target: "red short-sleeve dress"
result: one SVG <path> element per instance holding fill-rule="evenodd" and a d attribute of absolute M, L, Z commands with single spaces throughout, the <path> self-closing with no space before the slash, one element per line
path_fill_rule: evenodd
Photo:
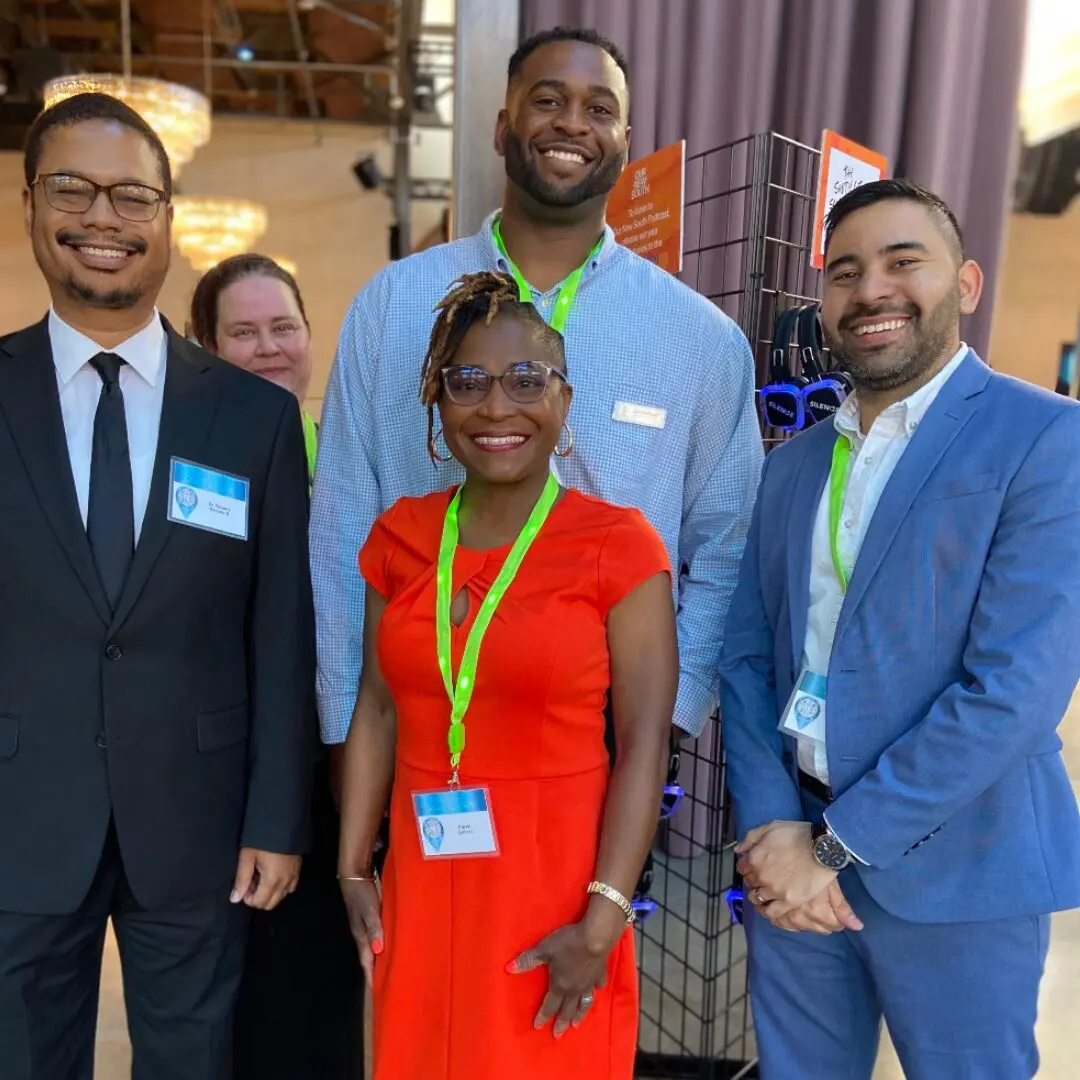
<path fill-rule="evenodd" d="M 376 640 L 380 665 L 397 707 L 396 767 L 391 806 L 391 846 L 382 884 L 385 950 L 376 961 L 375 988 L 375 1080 L 548 1080 L 561 1076 L 630 1080 L 633 1073 L 638 1006 L 633 937 L 628 931 L 610 957 L 607 987 L 599 992 L 584 1025 L 555 1040 L 551 1028 L 536 1032 L 532 1024 L 547 989 L 547 969 L 511 976 L 508 962 L 558 927 L 581 918 L 587 905 L 586 886 L 593 879 L 609 773 L 603 712 L 610 676 L 605 620 L 610 608 L 650 577 L 671 570 L 661 539 L 639 511 L 619 508 L 571 490 L 556 504 L 498 609 L 482 643 L 460 770 L 462 787 L 487 785 L 500 849 L 498 857 L 424 860 L 410 793 L 445 788 L 449 772 L 447 741 L 449 702 L 438 670 L 435 629 L 435 563 L 450 492 L 401 501 L 378 520 L 359 558 L 363 577 L 388 601 Z M 466 588 L 470 603 L 464 625 L 451 631 L 455 673 L 475 615 L 509 552 L 509 546 L 488 551 L 457 549 L 452 595 Z"/>

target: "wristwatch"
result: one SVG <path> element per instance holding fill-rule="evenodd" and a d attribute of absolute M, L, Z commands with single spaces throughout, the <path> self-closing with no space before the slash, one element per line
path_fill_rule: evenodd
<path fill-rule="evenodd" d="M 838 872 L 850 865 L 854 860 L 850 852 L 824 821 L 812 827 L 811 835 L 814 856 L 822 867 Z"/>

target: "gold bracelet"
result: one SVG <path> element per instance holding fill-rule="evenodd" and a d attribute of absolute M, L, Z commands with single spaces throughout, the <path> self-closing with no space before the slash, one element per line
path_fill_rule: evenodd
<path fill-rule="evenodd" d="M 346 882 L 361 882 L 378 883 L 378 874 L 374 870 L 369 874 L 347 875 L 338 874 L 336 880 Z"/>
<path fill-rule="evenodd" d="M 621 892 L 608 885 L 598 881 L 593 881 L 588 886 L 587 891 L 588 895 L 599 895 L 614 903 L 623 911 L 626 916 L 627 925 L 633 925 L 636 919 L 636 914 L 634 908 Z"/>

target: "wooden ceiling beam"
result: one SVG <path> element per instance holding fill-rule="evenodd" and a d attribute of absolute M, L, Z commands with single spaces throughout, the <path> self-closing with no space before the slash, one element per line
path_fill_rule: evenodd
<path fill-rule="evenodd" d="M 48 16 L 42 19 L 24 15 L 20 23 L 20 29 L 25 37 L 30 38 L 39 35 L 44 31 L 51 42 L 57 39 L 70 39 L 99 41 L 103 44 L 118 44 L 120 37 L 120 29 L 119 24 L 106 21 L 92 21 L 79 18 L 59 18 Z"/>

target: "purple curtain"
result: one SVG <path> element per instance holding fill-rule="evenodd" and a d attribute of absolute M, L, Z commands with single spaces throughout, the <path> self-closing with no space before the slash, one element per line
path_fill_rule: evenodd
<path fill-rule="evenodd" d="M 593 27 L 616 41 L 628 54 L 633 79 L 632 150 L 637 157 L 685 136 L 690 155 L 768 129 L 816 147 L 826 126 L 886 154 L 893 174 L 910 177 L 934 189 L 952 205 L 964 229 L 968 250 L 988 274 L 982 309 L 964 324 L 965 339 L 986 357 L 996 282 L 1018 142 L 1016 113 L 1027 0 L 523 0 L 523 34 L 560 25 Z"/>

